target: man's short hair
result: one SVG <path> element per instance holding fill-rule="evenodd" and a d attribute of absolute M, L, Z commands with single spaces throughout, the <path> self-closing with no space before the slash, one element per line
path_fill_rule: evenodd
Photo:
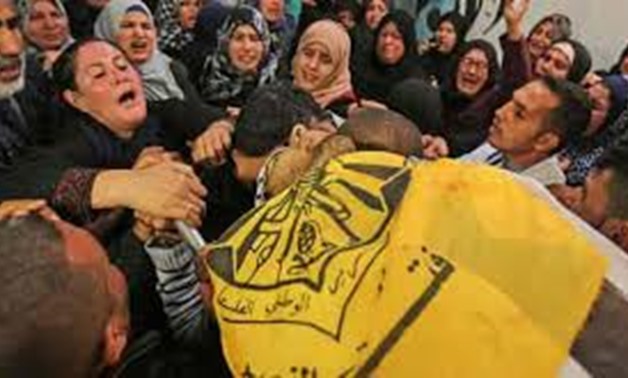
<path fill-rule="evenodd" d="M 560 139 L 560 143 L 556 150 L 559 150 L 581 139 L 590 122 L 593 105 L 586 92 L 581 86 L 565 80 L 548 77 L 544 77 L 540 79 L 543 83 L 559 100 L 559 105 L 555 108 L 545 117 L 544 124 L 545 129 L 556 133 Z"/>
<path fill-rule="evenodd" d="M 94 370 L 102 358 L 102 347 L 101 342 L 107 315 L 101 313 L 103 307 L 95 304 L 95 293 L 103 290 L 88 272 L 72 266 L 65 252 L 65 243 L 59 231 L 49 222 L 38 216 L 28 216 L 0 222 L 0 299 L 0 369 L 3 377 L 84 376 L 93 376 Z"/>
<path fill-rule="evenodd" d="M 295 125 L 300 124 L 308 126 L 314 121 L 323 120 L 326 116 L 322 109 L 308 93 L 294 87 L 291 83 L 283 81 L 262 87 L 254 91 L 243 108 L 235 126 L 233 137 L 233 147 L 249 156 L 265 156 L 277 147 L 287 143 Z"/>
<path fill-rule="evenodd" d="M 411 121 L 402 115 L 389 110 L 375 109 L 363 109 L 351 115 L 343 125 L 339 129 L 339 134 L 350 137 L 354 142 L 358 150 L 365 150 L 386 151 L 408 156 L 422 157 L 422 151 L 421 134 L 417 126 Z"/>
<path fill-rule="evenodd" d="M 609 201 L 608 208 L 610 212 L 609 216 L 615 218 L 624 219 L 628 219 L 628 194 L 627 190 L 628 186 L 628 134 L 624 134 L 616 143 L 604 152 L 597 161 L 595 166 L 597 170 L 608 170 L 612 171 L 611 182 L 609 188 Z"/>

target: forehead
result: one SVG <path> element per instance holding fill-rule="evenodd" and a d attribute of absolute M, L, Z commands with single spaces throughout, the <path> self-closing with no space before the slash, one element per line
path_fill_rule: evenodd
<path fill-rule="evenodd" d="M 111 60 L 114 56 L 123 56 L 121 52 L 116 48 L 105 42 L 92 42 L 81 47 L 77 53 L 76 58 L 76 64 L 79 70 L 84 67 L 96 63 L 100 63 Z"/>
<path fill-rule="evenodd" d="M 257 35 L 257 32 L 255 28 L 250 24 L 240 24 L 234 29 L 233 34 L 253 34 Z"/>
<path fill-rule="evenodd" d="M 143 21 L 148 21 L 149 19 L 148 15 L 144 12 L 137 10 L 132 10 L 134 11 L 129 11 L 125 13 L 122 19 L 122 21 L 140 21 L 145 22 Z"/>
<path fill-rule="evenodd" d="M 514 100 L 525 106 L 528 112 L 532 113 L 535 112 L 542 112 L 549 111 L 555 108 L 559 105 L 559 98 L 553 93 L 540 81 L 535 81 L 514 92 Z"/>
<path fill-rule="evenodd" d="M 474 48 L 467 52 L 464 56 L 464 58 L 471 58 L 475 60 L 480 60 L 487 61 L 486 53 L 480 49 L 478 48 Z"/>
<path fill-rule="evenodd" d="M 49 0 L 38 0 L 33 2 L 32 3 L 32 8 L 35 10 L 56 9 L 57 9 L 56 5 L 53 1 Z"/>
<path fill-rule="evenodd" d="M 17 17 L 17 12 L 8 0 L 0 0 L 0 20 L 4 21 Z"/>
<path fill-rule="evenodd" d="M 400 32 L 397 26 L 394 21 L 389 21 L 382 27 L 381 32 L 380 34 L 387 33 L 393 33 L 400 34 Z"/>

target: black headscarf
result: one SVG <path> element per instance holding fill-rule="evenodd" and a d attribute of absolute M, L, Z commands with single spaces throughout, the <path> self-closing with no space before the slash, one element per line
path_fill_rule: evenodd
<path fill-rule="evenodd" d="M 483 98 L 484 94 L 493 89 L 498 81 L 500 74 L 499 64 L 495 48 L 485 40 L 472 40 L 461 47 L 457 55 L 448 81 L 441 91 L 443 103 L 443 135 L 448 142 L 451 156 L 456 157 L 472 150 L 486 139 L 489 126 L 493 117 L 494 108 L 485 104 Z M 455 77 L 462 60 L 470 51 L 476 49 L 483 51 L 487 58 L 489 64 L 487 81 L 481 90 L 474 97 L 469 97 L 463 94 L 457 89 Z"/>
<path fill-rule="evenodd" d="M 575 40 L 571 39 L 567 39 L 558 42 L 562 42 L 570 44 L 574 50 L 575 54 L 574 60 L 568 74 L 567 79 L 572 82 L 579 84 L 590 71 L 592 66 L 592 59 L 590 54 L 587 48 L 581 43 Z"/>
<path fill-rule="evenodd" d="M 624 60 L 628 55 L 628 44 L 622 51 L 620 56 L 616 64 L 611 68 L 610 73 L 615 74 L 621 74 L 621 67 Z"/>
<path fill-rule="evenodd" d="M 412 77 L 416 78 L 425 79 L 425 74 L 419 66 L 416 45 L 416 35 L 414 27 L 414 19 L 404 11 L 400 10 L 394 10 L 387 14 L 382 20 L 375 32 L 371 57 L 368 66 L 360 69 L 359 67 L 352 73 L 355 77 L 354 86 L 360 96 L 382 102 L 386 102 L 390 90 L 397 84 L 404 80 Z M 402 36 L 405 51 L 403 56 L 397 64 L 389 65 L 382 63 L 377 53 L 378 38 L 384 27 L 391 23 L 394 24 Z"/>
<path fill-rule="evenodd" d="M 438 26 L 445 22 L 451 23 L 455 31 L 456 37 L 456 44 L 450 53 L 442 53 L 435 47 L 429 50 L 426 54 L 421 57 L 421 65 L 428 75 L 434 79 L 440 84 L 444 83 L 447 79 L 459 49 L 464 44 L 464 40 L 468 29 L 466 19 L 457 12 L 453 11 L 444 14 L 439 19 L 437 25 Z"/>

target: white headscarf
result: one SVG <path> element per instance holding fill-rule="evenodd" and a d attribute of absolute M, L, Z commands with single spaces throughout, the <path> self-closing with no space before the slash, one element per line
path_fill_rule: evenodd
<path fill-rule="evenodd" d="M 184 93 L 178 85 L 170 68 L 170 64 L 172 59 L 160 51 L 155 40 L 155 44 L 152 56 L 145 62 L 137 66 L 143 79 L 143 85 L 148 101 L 154 101 L 165 100 L 173 98 L 184 99 Z M 119 32 L 121 21 L 126 14 L 131 11 L 140 11 L 147 15 L 154 27 L 155 23 L 152 15 L 148 7 L 140 0 L 111 0 L 101 12 L 94 25 L 94 32 L 95 36 L 116 43 L 116 37 Z"/>

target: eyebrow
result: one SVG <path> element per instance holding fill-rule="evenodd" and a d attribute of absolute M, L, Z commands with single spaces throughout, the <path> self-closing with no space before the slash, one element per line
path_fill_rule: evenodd
<path fill-rule="evenodd" d="M 517 110 L 527 113 L 528 110 L 524 104 L 519 100 L 515 97 L 513 95 L 513 102 Z"/>
<path fill-rule="evenodd" d="M 14 29 L 19 26 L 20 21 L 20 17 L 18 15 L 14 15 L 12 16 L 4 19 L 0 18 L 0 29 L 3 28 Z"/>

